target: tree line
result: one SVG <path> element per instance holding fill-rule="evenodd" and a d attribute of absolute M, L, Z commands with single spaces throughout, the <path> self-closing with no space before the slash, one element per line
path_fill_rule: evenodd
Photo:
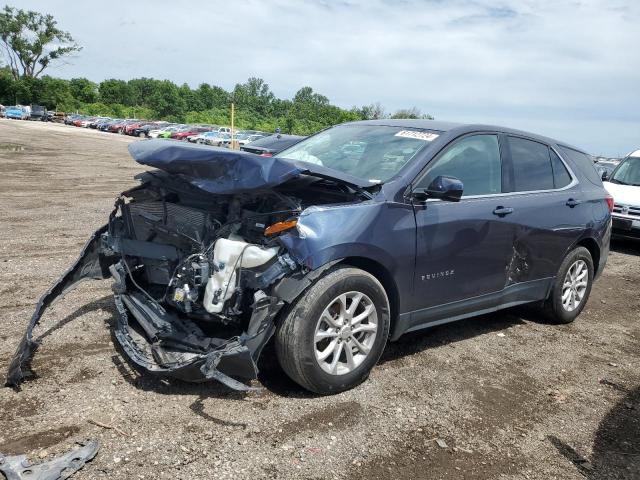
<path fill-rule="evenodd" d="M 346 109 L 331 104 L 327 97 L 316 92 L 309 86 L 300 88 L 290 100 L 277 98 L 263 79 L 253 77 L 242 83 L 236 84 L 232 92 L 204 82 L 194 89 L 187 84 L 178 85 L 169 80 L 138 78 L 129 80 L 109 79 L 97 83 L 85 78 L 62 79 L 42 74 L 44 70 L 52 64 L 81 50 L 69 32 L 61 30 L 52 15 L 5 6 L 0 12 L 0 42 L 6 62 L 4 66 L 0 63 L 0 104 L 40 104 L 51 110 L 124 118 L 135 118 L 176 122 L 226 125 L 230 124 L 230 104 L 234 103 L 236 111 L 235 121 L 239 128 L 272 131 L 279 127 L 283 132 L 307 135 L 331 125 L 354 120 L 388 118 L 433 118 L 414 107 L 397 111 L 389 115 L 380 103 Z"/>
<path fill-rule="evenodd" d="M 186 84 L 178 85 L 170 81 L 147 78 L 126 80 L 111 79 L 96 83 L 84 78 L 62 79 L 49 76 L 14 78 L 8 68 L 1 68 L 0 73 L 0 103 L 4 105 L 15 104 L 41 104 L 51 110 L 108 116 L 118 118 L 137 118 L 189 123 L 201 123 L 225 125 L 230 124 L 230 103 L 235 103 L 236 124 L 239 128 L 269 131 L 281 128 L 283 132 L 307 135 L 331 125 L 354 120 L 388 118 L 431 118 L 414 108 L 397 111 L 388 116 L 379 103 L 350 109 L 344 109 L 331 104 L 327 97 L 316 92 L 309 86 L 299 89 L 291 99 L 281 99 L 276 97 L 265 82 L 259 78 L 249 78 L 246 82 L 237 84 L 231 92 L 218 86 L 202 83 L 195 89 Z"/>

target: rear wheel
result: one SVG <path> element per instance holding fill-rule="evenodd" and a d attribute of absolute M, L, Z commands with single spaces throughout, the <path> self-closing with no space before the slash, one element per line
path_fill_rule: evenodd
<path fill-rule="evenodd" d="M 307 290 L 290 308 L 278 326 L 275 342 L 278 360 L 289 377 L 308 390 L 322 394 L 337 393 L 354 387 L 366 379 L 382 353 L 388 337 L 390 324 L 389 303 L 384 289 L 377 279 L 365 271 L 349 267 L 340 267 L 330 271 Z"/>
<path fill-rule="evenodd" d="M 591 290 L 594 274 L 593 260 L 589 251 L 583 247 L 577 247 L 566 256 L 560 267 L 550 295 L 544 303 L 542 309 L 544 314 L 551 322 L 561 324 L 573 322 L 583 309 L 587 302 Z"/>

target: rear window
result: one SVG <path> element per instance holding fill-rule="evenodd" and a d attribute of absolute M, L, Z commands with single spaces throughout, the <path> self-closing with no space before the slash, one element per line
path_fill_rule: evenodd
<path fill-rule="evenodd" d="M 560 153 L 567 159 L 571 160 L 584 176 L 592 183 L 597 186 L 602 186 L 601 178 L 597 171 L 593 162 L 587 154 L 575 150 L 567 147 L 558 146 Z"/>
<path fill-rule="evenodd" d="M 508 139 L 514 171 L 514 191 L 520 192 L 527 191 L 549 190 L 554 188 L 554 176 L 549 155 L 549 148 L 545 145 L 538 142 L 516 137 L 509 136 Z"/>

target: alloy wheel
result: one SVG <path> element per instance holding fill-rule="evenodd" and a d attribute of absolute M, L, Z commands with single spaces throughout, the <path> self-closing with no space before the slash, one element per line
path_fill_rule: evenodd
<path fill-rule="evenodd" d="M 585 260 L 576 260 L 570 267 L 566 273 L 562 288 L 562 302 L 563 308 L 570 313 L 580 306 L 584 299 L 588 284 L 588 276 L 589 272 Z"/>
<path fill-rule="evenodd" d="M 378 327 L 378 317 L 376 308 L 371 299 L 363 292 L 351 291 L 340 295 L 331 301 L 323 311 L 317 323 L 314 336 L 315 358 L 322 370 L 332 375 L 343 375 L 351 372 L 357 368 L 368 356 L 376 339 Z"/>

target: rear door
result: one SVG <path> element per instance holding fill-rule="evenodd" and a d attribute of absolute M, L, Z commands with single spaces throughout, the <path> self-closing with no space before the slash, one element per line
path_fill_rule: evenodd
<path fill-rule="evenodd" d="M 545 297 L 550 278 L 554 277 L 568 248 L 578 239 L 585 228 L 583 210 L 586 206 L 577 179 L 556 151 L 548 145 L 534 139 L 513 135 L 506 135 L 504 141 L 508 164 L 507 189 L 512 193 L 504 200 L 513 211 L 509 216 L 515 228 L 512 253 L 507 272 L 507 285 L 522 284 L 518 290 L 519 300 L 537 300 Z M 502 303 L 507 303 L 515 299 L 507 296 Z"/>

